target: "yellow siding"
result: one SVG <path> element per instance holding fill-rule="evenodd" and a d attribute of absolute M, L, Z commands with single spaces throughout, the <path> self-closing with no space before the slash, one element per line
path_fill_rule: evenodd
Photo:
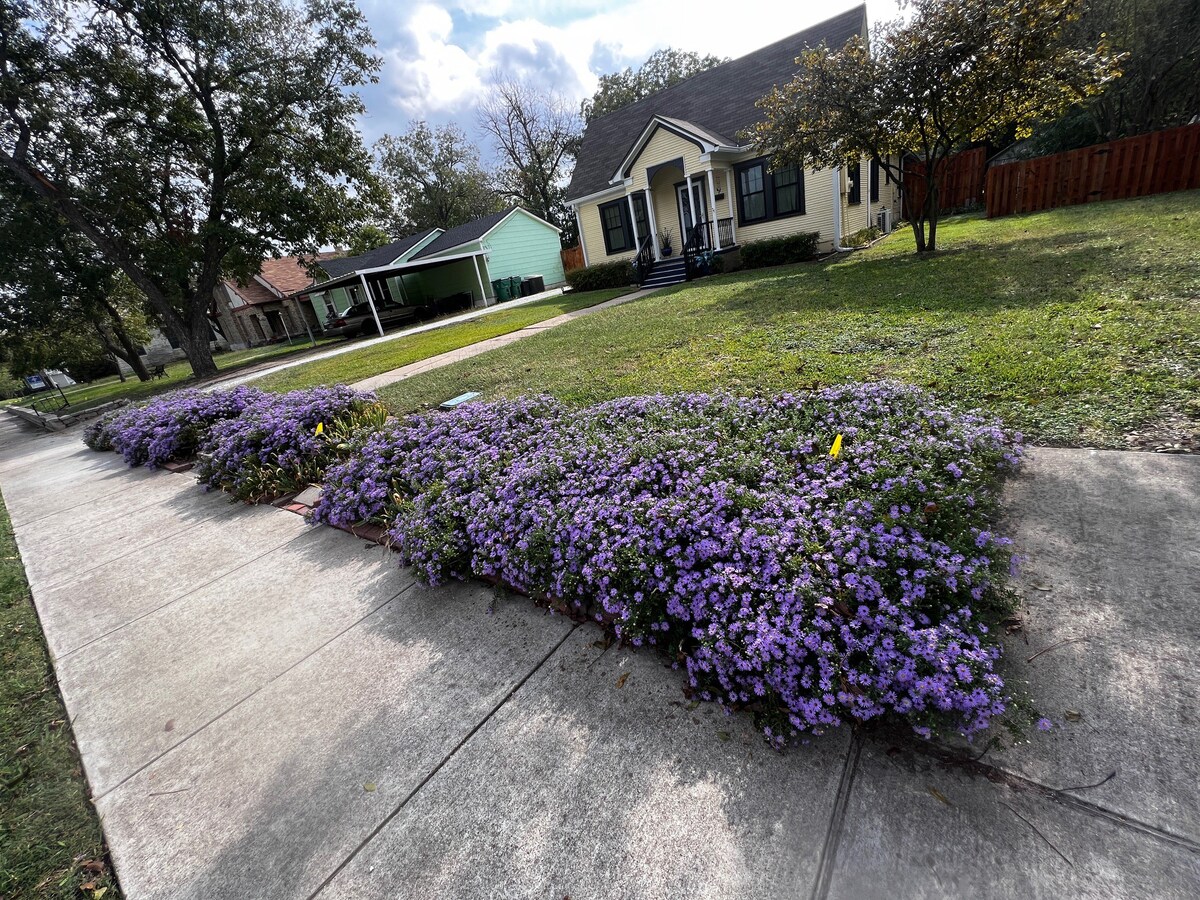
<path fill-rule="evenodd" d="M 620 194 L 614 197 L 606 198 L 598 202 L 591 202 L 579 205 L 577 211 L 581 228 L 581 238 L 586 253 L 588 265 L 592 265 L 623 260 L 631 260 L 636 254 L 632 251 L 608 255 L 605 246 L 599 210 L 600 205 L 609 203 L 614 199 L 623 199 Z"/>
<path fill-rule="evenodd" d="M 737 227 L 737 238 L 740 245 L 751 241 L 781 237 L 800 232 L 820 232 L 819 246 L 823 251 L 833 248 L 833 184 L 831 171 L 827 169 L 820 170 L 804 169 L 804 188 L 805 214 Z M 736 180 L 733 188 L 737 192 Z"/>
<path fill-rule="evenodd" d="M 700 161 L 701 150 L 696 144 L 660 127 L 647 143 L 640 154 L 634 161 L 630 172 L 631 190 L 643 190 L 646 186 L 646 169 L 653 166 L 681 157 L 684 163 L 685 173 L 677 175 L 674 181 L 682 180 L 684 174 L 695 174 L 704 168 Z M 656 176 L 655 185 L 659 184 L 660 178 Z"/>

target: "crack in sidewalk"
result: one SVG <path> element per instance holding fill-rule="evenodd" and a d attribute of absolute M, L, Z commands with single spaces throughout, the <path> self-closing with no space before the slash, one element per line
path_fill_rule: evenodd
<path fill-rule="evenodd" d="M 814 900 L 825 900 L 831 887 L 840 839 L 864 741 L 856 729 L 852 731 L 843 769 L 836 793 L 825 838 L 818 857 L 817 871 L 810 897 Z"/>

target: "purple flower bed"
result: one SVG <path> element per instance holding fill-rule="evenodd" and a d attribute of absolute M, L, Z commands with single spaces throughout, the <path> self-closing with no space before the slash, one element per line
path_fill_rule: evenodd
<path fill-rule="evenodd" d="M 279 496 L 321 479 L 327 466 L 350 449 L 349 438 L 360 426 L 380 426 L 387 416 L 373 395 L 340 385 L 293 392 L 281 395 L 261 394 L 240 415 L 213 426 L 203 447 L 206 456 L 201 458 L 196 469 L 200 483 L 207 488 L 219 488 L 239 499 L 255 502 Z"/>
<path fill-rule="evenodd" d="M 123 410 L 111 418 L 95 423 L 96 433 L 90 435 L 85 431 L 84 439 L 104 450 L 104 444 L 122 454 L 128 465 L 155 468 L 173 460 L 187 459 L 194 455 L 215 423 L 239 416 L 247 406 L 258 402 L 264 395 L 259 391 L 244 386 L 228 391 L 202 392 L 198 390 L 173 391 L 151 400 L 143 405 Z"/>
<path fill-rule="evenodd" d="M 326 472 L 326 491 L 314 518 L 333 524 L 382 521 L 402 558 L 430 583 L 478 575 L 587 611 L 633 644 L 656 644 L 686 669 L 695 695 L 735 708 L 750 707 L 774 744 L 841 724 L 898 715 L 923 736 L 943 727 L 975 734 L 1007 709 L 1010 698 L 994 666 L 1001 650 L 986 624 L 1007 609 L 1008 542 L 992 532 L 999 482 L 1019 465 L 1021 444 L 993 421 L 940 406 L 922 391 L 893 384 L 871 384 L 768 398 L 688 395 L 627 398 L 577 410 L 545 398 L 474 404 L 389 425 L 364 439 L 355 454 Z M 836 458 L 829 451 L 838 433 L 844 444 Z"/>

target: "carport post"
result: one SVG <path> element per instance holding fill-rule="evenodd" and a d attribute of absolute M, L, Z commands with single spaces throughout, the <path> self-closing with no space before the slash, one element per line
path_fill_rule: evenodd
<path fill-rule="evenodd" d="M 480 259 L 477 255 L 473 259 L 475 271 L 481 292 L 481 301 L 484 308 L 488 306 L 488 299 L 485 284 L 479 267 Z"/>
<path fill-rule="evenodd" d="M 378 332 L 381 337 L 384 337 L 384 332 L 364 273 L 360 272 L 360 279 L 367 297 Z"/>

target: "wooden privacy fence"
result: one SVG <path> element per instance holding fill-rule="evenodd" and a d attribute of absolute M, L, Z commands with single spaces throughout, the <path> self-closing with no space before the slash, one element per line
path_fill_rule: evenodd
<path fill-rule="evenodd" d="M 982 201 L 987 170 L 988 147 L 978 146 L 958 153 L 943 162 L 944 173 L 939 194 L 939 211 L 950 211 L 979 205 Z M 904 217 L 911 220 L 914 214 L 924 206 L 926 191 L 926 176 L 924 163 L 911 158 L 905 164 L 903 204 Z"/>
<path fill-rule="evenodd" d="M 988 218 L 1099 201 L 1122 199 L 1200 187 L 1200 123 L 1132 137 L 1057 154 L 992 167 L 987 174 L 986 195 Z"/>
<path fill-rule="evenodd" d="M 584 267 L 584 259 L 581 244 L 576 246 L 560 250 L 560 255 L 562 262 L 564 272 Z"/>

